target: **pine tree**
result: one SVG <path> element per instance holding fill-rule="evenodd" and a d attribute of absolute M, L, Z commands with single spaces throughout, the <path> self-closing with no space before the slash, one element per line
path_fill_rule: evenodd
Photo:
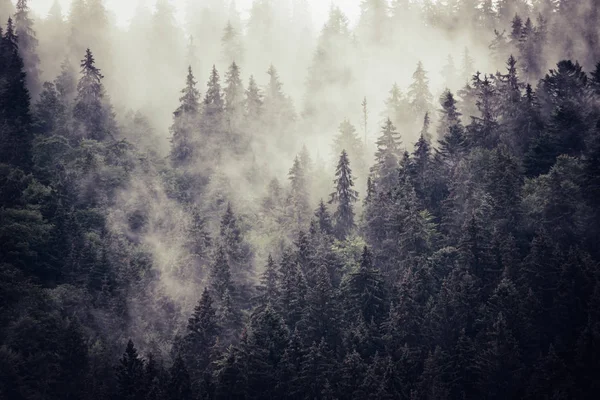
<path fill-rule="evenodd" d="M 23 60 L 19 54 L 19 47 L 12 20 L 9 17 L 6 31 L 1 41 L 2 63 L 0 69 L 2 76 L 0 95 L 0 109 L 2 113 L 0 121 L 0 159 L 4 162 L 27 170 L 31 162 L 31 146 L 33 138 L 31 129 L 30 98 L 26 85 L 26 74 L 24 70 Z"/>
<path fill-rule="evenodd" d="M 185 343 L 187 351 L 184 353 L 185 357 L 194 377 L 199 376 L 204 370 L 210 361 L 211 353 L 212 349 L 216 342 L 220 329 L 217 322 L 216 312 L 213 306 L 213 301 L 206 287 L 192 315 L 189 319 L 187 328 L 188 332 L 185 338 Z"/>
<path fill-rule="evenodd" d="M 239 64 L 243 64 L 244 58 L 243 50 L 242 45 L 240 39 L 240 34 L 230 21 L 228 21 L 221 39 L 222 53 L 222 57 L 224 62 L 228 64 L 235 63 Z"/>
<path fill-rule="evenodd" d="M 281 296 L 279 300 L 282 315 L 289 327 L 293 328 L 300 319 L 305 306 L 306 294 L 306 281 L 296 259 L 290 251 L 286 251 L 281 259 L 279 271 Z"/>
<path fill-rule="evenodd" d="M 470 53 L 467 47 L 465 47 L 462 57 L 461 68 L 461 78 L 464 84 L 470 81 L 472 75 L 475 71 L 474 65 L 474 61 L 470 54 Z"/>
<path fill-rule="evenodd" d="M 340 312 L 337 301 L 336 294 L 330 280 L 329 272 L 326 266 L 322 265 L 316 269 L 313 287 L 309 288 L 306 299 L 306 308 L 304 311 L 300 325 L 303 329 L 307 343 L 311 343 L 314 341 L 324 339 L 327 345 L 332 349 L 336 349 L 339 338 L 339 320 Z"/>
<path fill-rule="evenodd" d="M 238 219 L 233 210 L 231 203 L 228 203 L 226 210 L 221 219 L 220 226 L 220 240 L 227 258 L 227 260 L 231 268 L 231 275 L 236 284 L 241 285 L 247 284 L 252 274 L 251 265 L 251 254 L 249 246 L 244 239 L 242 232 L 239 226 Z"/>
<path fill-rule="evenodd" d="M 353 230 L 355 226 L 354 217 L 353 203 L 356 203 L 358 196 L 358 192 L 353 189 L 354 184 L 349 160 L 346 151 L 342 150 L 336 171 L 336 178 L 334 182 L 336 185 L 336 191 L 332 193 L 330 203 L 337 203 L 337 208 L 333 216 L 335 223 L 335 231 L 337 236 L 340 240 L 344 240 Z"/>
<path fill-rule="evenodd" d="M 245 114 L 248 121 L 254 122 L 258 121 L 262 113 L 263 102 L 263 98 L 253 76 L 251 74 L 249 81 L 248 87 L 245 92 Z"/>
<path fill-rule="evenodd" d="M 307 218 L 310 212 L 310 207 L 308 193 L 308 186 L 306 172 L 302 166 L 299 157 L 296 157 L 293 165 L 288 174 L 291 185 L 291 190 L 290 192 L 293 222 L 299 227 L 304 226 L 308 220 Z"/>
<path fill-rule="evenodd" d="M 117 368 L 118 398 L 125 400 L 141 400 L 145 399 L 145 389 L 144 364 L 143 360 L 139 358 L 137 351 L 132 341 L 129 340 L 124 354 Z"/>
<path fill-rule="evenodd" d="M 223 123 L 222 118 L 225 106 L 220 84 L 220 78 L 216 68 L 213 64 L 213 66 L 209 80 L 207 84 L 207 90 L 203 102 L 203 122 L 204 132 L 209 135 L 215 135 L 221 128 Z"/>
<path fill-rule="evenodd" d="M 333 224 L 330 213 L 327 209 L 325 202 L 321 199 L 318 207 L 315 213 L 315 217 L 317 220 L 319 228 L 322 233 L 326 235 L 332 235 L 334 232 Z"/>
<path fill-rule="evenodd" d="M 447 61 L 442 69 L 441 74 L 444 79 L 444 84 L 447 89 L 451 89 L 455 88 L 457 84 L 458 76 L 457 70 L 452 56 L 448 55 Z"/>
<path fill-rule="evenodd" d="M 238 132 L 241 125 L 244 113 L 244 89 L 240 77 L 240 71 L 238 66 L 234 61 L 230 66 L 225 78 L 226 87 L 224 91 L 225 107 L 225 111 L 229 132 Z"/>
<path fill-rule="evenodd" d="M 173 364 L 169 372 L 170 377 L 167 386 L 167 391 L 169 399 L 174 400 L 193 400 L 193 395 L 191 385 L 191 380 L 184 361 L 182 357 L 179 354 L 175 359 Z"/>
<path fill-rule="evenodd" d="M 218 248 L 213 262 L 211 266 L 210 276 L 211 284 L 211 288 L 214 292 L 218 300 L 222 300 L 226 291 L 233 288 L 231 277 L 230 265 L 229 264 L 226 250 L 221 244 Z"/>
<path fill-rule="evenodd" d="M 277 306 L 277 302 L 280 296 L 279 281 L 279 272 L 271 255 L 269 254 L 266 267 L 260 279 L 260 285 L 258 289 L 260 294 L 260 300 L 262 305 L 266 305 L 271 304 L 271 306 L 276 307 Z"/>
<path fill-rule="evenodd" d="M 357 271 L 350 274 L 344 283 L 342 289 L 345 310 L 348 320 L 353 320 L 360 315 L 364 321 L 373 321 L 377 324 L 381 324 L 387 316 L 388 311 L 387 295 L 383 279 L 379 271 L 372 264 L 372 254 L 366 246 L 363 251 L 359 267 Z"/>
<path fill-rule="evenodd" d="M 389 117 L 382 129 L 382 133 L 377 142 L 377 151 L 375 155 L 376 163 L 374 168 L 375 184 L 377 192 L 382 193 L 388 193 L 394 188 L 397 180 L 397 170 L 399 161 L 401 141 L 395 127 Z"/>
<path fill-rule="evenodd" d="M 116 125 L 112 108 L 106 98 L 104 87 L 102 83 L 103 76 L 95 65 L 95 60 L 91 51 L 87 48 L 85 57 L 81 62 L 81 77 L 77 86 L 77 94 L 73 111 L 73 117 L 76 123 L 76 132 L 77 138 L 87 138 L 102 141 L 112 136 Z"/>
<path fill-rule="evenodd" d="M 40 61 L 37 52 L 38 41 L 33 27 L 34 23 L 29 14 L 28 0 L 18 0 L 16 6 L 16 12 L 14 16 L 14 22 L 15 32 L 18 38 L 19 44 L 19 52 L 23 60 L 24 68 L 27 78 L 27 87 L 33 99 L 37 99 L 41 89 L 39 74 L 39 67 Z"/>
<path fill-rule="evenodd" d="M 178 167 L 187 165 L 191 162 L 194 151 L 196 139 L 194 134 L 198 127 L 198 120 L 200 109 L 200 101 L 199 103 L 200 94 L 196 87 L 196 83 L 191 66 L 188 69 L 188 74 L 186 80 L 186 87 L 181 91 L 180 104 L 174 113 L 174 122 L 170 130 L 172 135 L 171 144 L 171 152 L 170 156 L 171 162 L 174 167 Z"/>
<path fill-rule="evenodd" d="M 410 105 L 411 109 L 415 115 L 424 115 L 426 112 L 431 110 L 431 102 L 433 98 L 429 89 L 429 80 L 421 62 L 419 61 L 417 65 L 417 68 L 413 74 L 413 82 L 409 87 L 408 96 L 410 100 Z"/>

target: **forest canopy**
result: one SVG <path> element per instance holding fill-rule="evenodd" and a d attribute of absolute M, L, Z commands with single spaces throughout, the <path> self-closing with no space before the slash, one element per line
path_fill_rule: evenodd
<path fill-rule="evenodd" d="M 592 399 L 600 389 L 600 53 L 600 3 L 594 0 L 356 0 L 361 13 L 354 21 L 333 1 L 323 25 L 315 27 L 309 0 L 253 0 L 247 11 L 233 1 L 189 1 L 179 10 L 169 0 L 140 1 L 130 22 L 124 27 L 103 0 L 54 1 L 46 17 L 33 12 L 27 0 L 0 1 L 0 398 L 10 400 L 382 399 Z"/>

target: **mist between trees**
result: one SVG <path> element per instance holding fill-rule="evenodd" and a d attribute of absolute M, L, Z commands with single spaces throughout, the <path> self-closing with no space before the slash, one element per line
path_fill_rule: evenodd
<path fill-rule="evenodd" d="M 0 2 L 0 158 L 0 399 L 335 399 L 594 398 L 600 386 L 600 288 L 598 240 L 600 236 L 600 6 L 593 0 L 488 0 L 408 1 L 362 0 L 360 17 L 354 25 L 334 2 L 323 27 L 314 27 L 309 1 L 254 0 L 246 18 L 234 1 L 188 1 L 181 24 L 169 0 L 141 1 L 129 25 L 121 28 L 101 0 L 73 0 L 65 11 L 57 0 L 45 18 L 32 13 L 26 0 Z"/>

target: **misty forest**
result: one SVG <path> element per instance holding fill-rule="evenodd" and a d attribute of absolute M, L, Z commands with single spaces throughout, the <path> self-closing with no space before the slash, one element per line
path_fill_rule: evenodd
<path fill-rule="evenodd" d="M 242 7 L 233 0 L 186 1 L 184 9 L 167 0 L 141 1 L 125 26 L 102 0 L 55 1 L 47 15 L 38 15 L 27 0 L 0 0 L 0 398 L 8 400 L 382 399 L 589 399 L 600 394 L 600 3 L 595 0 L 356 0 L 361 12 L 352 21 L 334 0 L 318 25 L 308 0 L 255 0 Z"/>

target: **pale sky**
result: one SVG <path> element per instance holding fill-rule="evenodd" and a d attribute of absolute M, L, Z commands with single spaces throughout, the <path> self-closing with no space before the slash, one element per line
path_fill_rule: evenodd
<path fill-rule="evenodd" d="M 316 29 L 320 29 L 326 19 L 331 2 L 340 6 L 349 18 L 352 24 L 355 21 L 359 13 L 359 5 L 361 0 L 336 0 L 332 1 L 322 0 L 308 0 L 311 6 L 313 13 L 313 21 Z M 117 15 L 118 23 L 122 26 L 126 26 L 131 18 L 137 5 L 140 0 L 104 0 L 107 7 Z M 45 16 L 55 0 L 30 0 L 29 5 L 38 15 Z M 248 10 L 252 4 L 252 0 L 236 0 L 236 4 L 242 13 Z M 178 16 L 182 17 L 183 7 L 187 0 L 170 0 L 177 8 L 180 12 Z M 63 13 L 66 14 L 69 9 L 70 0 L 59 0 L 63 8 Z M 147 0 L 148 4 L 152 4 L 156 0 Z M 222 0 L 228 3 L 230 0 Z M 15 4 L 17 0 L 12 0 Z M 280 2 L 285 0 L 276 0 Z M 195 0 L 200 2 L 203 0 Z"/>

